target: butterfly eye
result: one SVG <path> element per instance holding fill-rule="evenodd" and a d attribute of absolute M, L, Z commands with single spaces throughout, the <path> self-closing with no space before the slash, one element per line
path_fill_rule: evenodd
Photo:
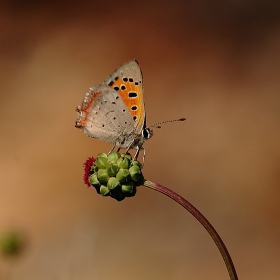
<path fill-rule="evenodd" d="M 152 137 L 153 133 L 152 132 L 149 128 L 146 128 L 142 130 L 142 137 L 146 140 L 147 140 Z"/>

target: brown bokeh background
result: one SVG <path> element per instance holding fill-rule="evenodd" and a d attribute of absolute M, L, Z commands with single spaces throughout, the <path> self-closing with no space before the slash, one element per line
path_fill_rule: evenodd
<path fill-rule="evenodd" d="M 110 149 L 111 145 L 88 137 L 73 127 L 76 117 L 75 107 L 80 104 L 89 86 L 101 82 L 119 65 L 132 58 L 138 59 L 144 75 L 145 98 L 148 124 L 181 117 L 188 119 L 183 123 L 168 124 L 156 131 L 153 139 L 145 144 L 147 153 L 144 171 L 145 177 L 173 189 L 194 204 L 212 223 L 224 240 L 234 261 L 240 279 L 279 279 L 280 237 L 280 187 L 280 139 L 280 1 L 252 1 L 222 0 L 210 1 L 93 1 L 68 1 L 2 1 L 0 5 L 1 173 L 0 202 L 0 231 L 15 229 L 23 232 L 27 241 L 25 250 L 11 266 L 11 261 L 1 257 L 0 280 L 7 274 L 10 280 L 55 279 L 228 279 L 227 271 L 216 247 L 207 233 L 195 219 L 172 201 L 157 193 L 141 187 L 136 196 L 120 203 L 97 195 L 93 189 L 87 189 L 82 182 L 82 165 L 86 158 Z"/>

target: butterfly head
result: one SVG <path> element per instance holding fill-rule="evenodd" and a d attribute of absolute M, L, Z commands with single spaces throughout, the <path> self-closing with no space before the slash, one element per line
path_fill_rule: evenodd
<path fill-rule="evenodd" d="M 150 127 L 145 127 L 142 131 L 142 136 L 143 142 L 149 139 L 153 136 L 153 129 L 149 128 Z"/>

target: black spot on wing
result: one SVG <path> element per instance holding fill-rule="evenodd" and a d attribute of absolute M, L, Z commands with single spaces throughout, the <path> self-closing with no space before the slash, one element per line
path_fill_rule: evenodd
<path fill-rule="evenodd" d="M 137 92 L 135 92 L 131 91 L 130 93 L 129 91 L 129 95 L 128 93 L 129 98 L 136 98 L 137 96 Z"/>

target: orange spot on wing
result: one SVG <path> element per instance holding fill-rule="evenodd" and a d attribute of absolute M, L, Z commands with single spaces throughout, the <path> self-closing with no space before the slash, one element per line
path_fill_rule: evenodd
<path fill-rule="evenodd" d="M 137 119 L 136 123 L 143 123 L 144 121 L 144 114 L 143 97 L 142 88 L 141 84 L 136 85 L 134 84 L 136 83 L 127 81 L 128 82 L 124 82 L 122 78 L 120 78 L 108 84 L 112 88 L 117 87 L 119 88 L 118 92 L 121 96 L 133 118 L 136 115 Z M 135 92 L 137 93 L 137 97 L 129 97 L 129 92 Z M 137 110 L 132 110 L 132 106 L 137 106 Z M 121 87 L 123 84 L 126 88 L 122 91 Z"/>

